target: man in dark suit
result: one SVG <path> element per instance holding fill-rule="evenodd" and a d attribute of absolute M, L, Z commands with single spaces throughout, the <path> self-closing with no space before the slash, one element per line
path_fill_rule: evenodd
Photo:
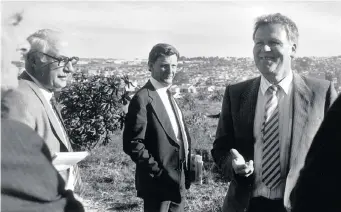
<path fill-rule="evenodd" d="M 184 191 L 190 187 L 189 177 L 191 146 L 190 136 L 187 129 L 181 112 L 169 90 L 176 72 L 179 56 L 178 52 L 172 45 L 160 43 L 154 46 L 149 55 L 149 59 L 148 63 L 151 74 L 151 78 L 136 94 L 132 99 L 129 105 L 128 112 L 126 116 L 125 127 L 123 134 L 123 149 L 132 159 L 136 164 L 136 182 L 137 195 L 144 199 L 144 211 L 162 212 L 175 211 L 179 212 L 184 211 Z"/>
<path fill-rule="evenodd" d="M 292 212 L 302 212 L 321 211 L 328 212 L 341 211 L 341 198 L 340 193 L 341 187 L 340 176 L 338 172 L 341 160 L 341 129 L 340 125 L 341 121 L 341 96 L 339 96 L 330 108 L 317 133 L 313 140 L 309 151 L 307 155 L 304 167 L 301 171 L 296 185 L 291 194 L 290 198 L 293 204 Z"/>
<path fill-rule="evenodd" d="M 299 170 L 303 167 L 306 156 L 312 140 L 329 107 L 336 97 L 336 92 L 331 82 L 302 76 L 291 70 L 291 62 L 296 52 L 298 40 L 298 30 L 295 23 L 287 17 L 278 13 L 259 17 L 255 24 L 253 37 L 254 43 L 253 53 L 256 66 L 262 76 L 253 79 L 227 86 L 224 97 L 215 140 L 211 151 L 215 162 L 221 169 L 230 182 L 229 189 L 224 202 L 223 211 L 273 212 L 291 210 L 289 196 L 296 183 L 299 174 Z"/>
<path fill-rule="evenodd" d="M 34 33 L 27 38 L 31 48 L 25 56 L 25 70 L 20 77 L 19 86 L 15 89 L 9 91 L 2 95 L 1 110 L 2 118 L 16 120 L 25 124 L 35 130 L 45 141 L 52 155 L 57 152 L 63 152 L 72 151 L 71 144 L 66 133 L 60 113 L 55 104 L 53 93 L 65 87 L 67 78 L 74 70 L 74 66 L 79 59 L 75 57 L 65 57 L 66 44 L 62 37 L 60 32 L 47 29 L 43 29 Z M 73 190 L 75 185 L 80 182 L 80 178 L 77 166 L 66 166 L 60 165 L 55 167 L 67 183 L 65 188 Z"/>

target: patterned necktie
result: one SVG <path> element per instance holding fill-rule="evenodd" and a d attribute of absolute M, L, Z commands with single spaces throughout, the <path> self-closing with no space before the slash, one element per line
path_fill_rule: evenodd
<path fill-rule="evenodd" d="M 176 103 L 169 89 L 167 91 L 168 97 L 170 101 L 172 108 L 175 114 L 177 120 L 178 126 L 179 127 L 182 139 L 182 144 L 180 145 L 184 145 L 180 148 L 184 150 L 180 152 L 182 153 L 181 157 L 186 159 L 186 165 L 187 163 L 188 157 L 187 159 L 188 153 L 188 141 L 187 141 L 185 133 L 186 133 L 183 125 L 180 118 L 179 112 L 177 109 Z"/>
<path fill-rule="evenodd" d="M 262 181 L 267 187 L 271 189 L 275 187 L 280 181 L 280 153 L 279 130 L 279 114 L 277 93 L 278 87 L 273 84 L 268 90 L 270 96 L 265 106 L 265 113 L 264 122 L 262 128 L 263 141 L 262 152 L 263 152 L 262 157 Z"/>

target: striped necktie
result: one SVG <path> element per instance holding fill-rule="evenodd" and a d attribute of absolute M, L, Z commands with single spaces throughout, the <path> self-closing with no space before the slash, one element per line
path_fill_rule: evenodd
<path fill-rule="evenodd" d="M 263 141 L 262 150 L 263 154 L 262 155 L 262 181 L 267 187 L 271 189 L 278 185 L 280 181 L 280 152 L 279 129 L 279 113 L 277 93 L 278 89 L 277 85 L 273 85 L 268 88 L 267 92 L 270 93 L 269 98 L 265 106 L 265 113 L 264 120 L 262 128 Z"/>

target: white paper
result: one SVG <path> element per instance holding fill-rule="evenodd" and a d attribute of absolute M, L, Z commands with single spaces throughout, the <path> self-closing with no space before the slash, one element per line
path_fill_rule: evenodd
<path fill-rule="evenodd" d="M 86 151 L 81 151 L 83 152 L 57 152 L 54 154 L 52 162 L 54 166 L 71 166 L 76 164 L 87 157 L 90 154 Z"/>

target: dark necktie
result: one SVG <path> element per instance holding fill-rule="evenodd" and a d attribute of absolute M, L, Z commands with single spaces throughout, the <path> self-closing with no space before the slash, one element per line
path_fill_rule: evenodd
<path fill-rule="evenodd" d="M 182 156 L 180 157 L 185 158 L 187 165 L 188 155 L 188 143 L 186 135 L 186 132 L 180 118 L 179 112 L 177 109 L 177 105 L 174 98 L 173 97 L 169 89 L 167 91 L 168 97 L 175 115 L 177 120 L 178 127 L 179 127 L 182 139 L 181 145 L 181 149 L 183 149 L 183 151 L 181 151 Z"/>
<path fill-rule="evenodd" d="M 66 139 L 67 147 L 68 151 L 72 151 L 72 148 L 66 132 L 66 129 L 64 124 L 63 121 L 60 111 L 57 107 L 57 103 L 58 104 L 54 96 L 52 96 L 52 99 L 51 97 L 50 102 L 55 113 L 60 124 L 61 129 L 63 134 L 64 134 L 64 138 Z"/>
<path fill-rule="evenodd" d="M 280 152 L 279 129 L 279 115 L 278 100 L 277 95 L 278 87 L 274 85 L 269 87 L 267 92 L 271 94 L 265 106 L 265 112 L 264 121 L 262 129 L 263 143 L 262 152 L 263 150 L 262 159 L 262 180 L 267 187 L 271 189 L 278 185 L 281 179 L 280 178 L 281 173 L 280 164 Z"/>

